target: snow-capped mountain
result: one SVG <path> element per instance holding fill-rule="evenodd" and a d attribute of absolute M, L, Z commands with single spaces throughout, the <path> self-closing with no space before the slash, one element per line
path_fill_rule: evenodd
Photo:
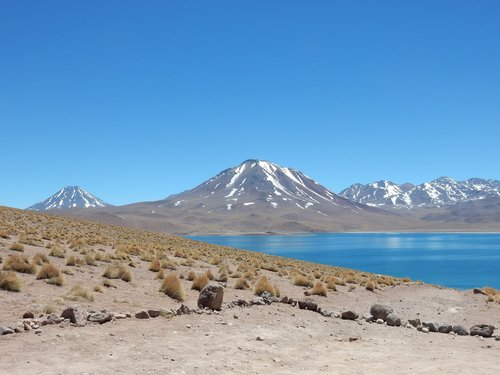
<path fill-rule="evenodd" d="M 82 208 L 101 208 L 111 206 L 78 186 L 68 186 L 63 188 L 47 199 L 41 202 L 35 204 L 29 207 L 28 210 L 41 211 L 57 209 Z"/>
<path fill-rule="evenodd" d="M 161 202 L 160 207 L 181 208 L 187 206 L 201 208 L 206 208 L 207 212 L 215 210 L 219 211 L 242 210 L 257 207 L 261 210 L 268 209 L 292 208 L 299 211 L 308 210 L 320 216 L 328 216 L 327 209 L 333 207 L 358 212 L 363 210 L 362 206 L 340 197 L 304 174 L 297 170 L 277 165 L 268 161 L 256 160 L 248 160 L 237 166 L 224 170 L 214 177 L 204 182 L 191 190 L 172 196 Z"/>
<path fill-rule="evenodd" d="M 411 184 L 404 184 L 400 185 L 389 181 L 380 181 L 364 185 L 360 184 L 355 184 L 340 192 L 340 196 L 355 202 L 366 204 L 371 206 L 386 207 L 402 207 L 406 208 L 423 207 L 440 207 L 453 205 L 457 203 L 466 202 L 488 198 L 500 197 L 500 181 L 487 179 L 473 178 L 463 181 L 456 181 L 448 177 L 441 177 L 430 182 L 426 182 L 416 186 Z"/>

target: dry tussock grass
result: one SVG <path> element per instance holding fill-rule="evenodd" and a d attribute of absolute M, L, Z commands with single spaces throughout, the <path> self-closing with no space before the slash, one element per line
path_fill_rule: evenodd
<path fill-rule="evenodd" d="M 261 276 L 257 281 L 254 287 L 254 293 L 259 296 L 263 293 L 268 291 L 271 295 L 276 296 L 276 291 L 275 287 L 271 284 L 265 276 Z"/>
<path fill-rule="evenodd" d="M 311 290 L 311 294 L 313 295 L 317 295 L 326 297 L 327 295 L 327 289 L 321 281 L 316 281 L 316 282 Z"/>
<path fill-rule="evenodd" d="M 45 279 L 48 284 L 54 284 L 52 285 L 62 286 L 64 282 L 62 276 L 61 272 L 57 266 L 51 263 L 44 263 L 36 275 L 36 279 Z"/>
<path fill-rule="evenodd" d="M 201 274 L 196 277 L 193 281 L 192 286 L 191 284 L 191 289 L 200 291 L 209 283 L 209 279 L 206 273 L 205 274 Z"/>
<path fill-rule="evenodd" d="M 64 298 L 69 300 L 76 301 L 82 299 L 84 299 L 90 301 L 94 301 L 94 296 L 92 292 L 80 284 L 78 284 L 74 286 L 65 294 Z"/>
<path fill-rule="evenodd" d="M 19 292 L 21 289 L 21 285 L 22 285 L 21 281 L 14 272 L 6 271 L 8 272 L 2 271 L 0 271 L 0 290 L 4 290 L 14 292 Z"/>
<path fill-rule="evenodd" d="M 30 263 L 28 259 L 25 255 L 15 254 L 11 254 L 5 261 L 3 266 L 3 270 L 8 271 L 13 271 L 21 273 L 34 274 L 36 271 L 36 266 Z"/>
<path fill-rule="evenodd" d="M 180 301 L 184 301 L 185 297 L 185 293 L 180 280 L 178 274 L 174 273 L 169 273 L 171 274 L 166 275 L 160 288 L 160 292 L 162 292 L 174 299 Z"/>
<path fill-rule="evenodd" d="M 104 273 L 103 272 L 103 277 L 110 279 L 120 279 L 124 281 L 129 282 L 132 280 L 132 274 L 130 270 L 123 264 L 115 262 L 108 267 L 106 269 Z"/>
<path fill-rule="evenodd" d="M 15 251 L 24 252 L 24 245 L 20 243 L 14 243 L 8 248 L 11 250 Z"/>

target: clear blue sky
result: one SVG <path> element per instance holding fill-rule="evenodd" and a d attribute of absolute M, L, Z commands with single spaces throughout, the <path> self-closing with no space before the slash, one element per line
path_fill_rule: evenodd
<path fill-rule="evenodd" d="M 301 170 L 336 192 L 353 183 L 383 179 L 419 183 L 444 175 L 459 179 L 477 176 L 500 179 L 500 1 L 332 1 L 51 1 L 0 0 L 0 204 L 23 208 L 44 199 L 65 185 L 79 185 L 112 204 L 160 199 L 192 187 L 222 170 L 250 158 L 264 159 Z"/>

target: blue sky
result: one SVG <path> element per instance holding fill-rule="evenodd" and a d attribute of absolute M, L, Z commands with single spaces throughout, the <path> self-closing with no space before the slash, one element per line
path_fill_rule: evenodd
<path fill-rule="evenodd" d="M 496 1 L 156 1 L 0 1 L 0 174 L 0 204 L 23 208 L 41 200 L 66 185 L 79 185 L 112 204 L 159 199 L 192 187 L 222 170 L 250 158 L 265 159 L 300 170 L 336 192 L 353 183 L 383 179 L 418 183 L 444 175 L 458 179 L 481 177 L 500 179 L 500 2 Z"/>

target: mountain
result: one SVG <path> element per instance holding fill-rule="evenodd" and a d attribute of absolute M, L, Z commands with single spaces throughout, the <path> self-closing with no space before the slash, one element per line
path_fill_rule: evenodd
<path fill-rule="evenodd" d="M 28 210 L 41 211 L 60 209 L 91 208 L 101 208 L 111 206 L 78 186 L 66 186 L 50 197 L 43 201 L 35 204 L 29 207 Z"/>
<path fill-rule="evenodd" d="M 364 185 L 360 184 L 355 184 L 344 190 L 339 193 L 340 196 L 352 201 L 372 206 L 381 207 L 412 208 L 421 207 L 429 208 L 444 207 L 456 204 L 490 198 L 496 198 L 500 197 L 500 181 L 496 180 L 476 178 L 472 178 L 464 181 L 456 181 L 448 177 L 441 177 L 430 182 L 426 182 L 416 186 L 408 183 L 400 185 L 389 181 L 380 181 Z"/>
<path fill-rule="evenodd" d="M 73 211 L 69 214 L 93 220 L 144 229 L 182 234 L 205 233 L 217 234 L 234 233 L 281 233 L 383 230 L 389 227 L 395 229 L 414 225 L 414 219 L 402 217 L 397 213 L 387 211 L 350 201 L 339 196 L 298 170 L 281 166 L 268 161 L 250 159 L 237 166 L 224 170 L 208 180 L 189 190 L 155 202 L 141 202 L 123 206 L 106 208 L 95 210 L 81 210 Z"/>

